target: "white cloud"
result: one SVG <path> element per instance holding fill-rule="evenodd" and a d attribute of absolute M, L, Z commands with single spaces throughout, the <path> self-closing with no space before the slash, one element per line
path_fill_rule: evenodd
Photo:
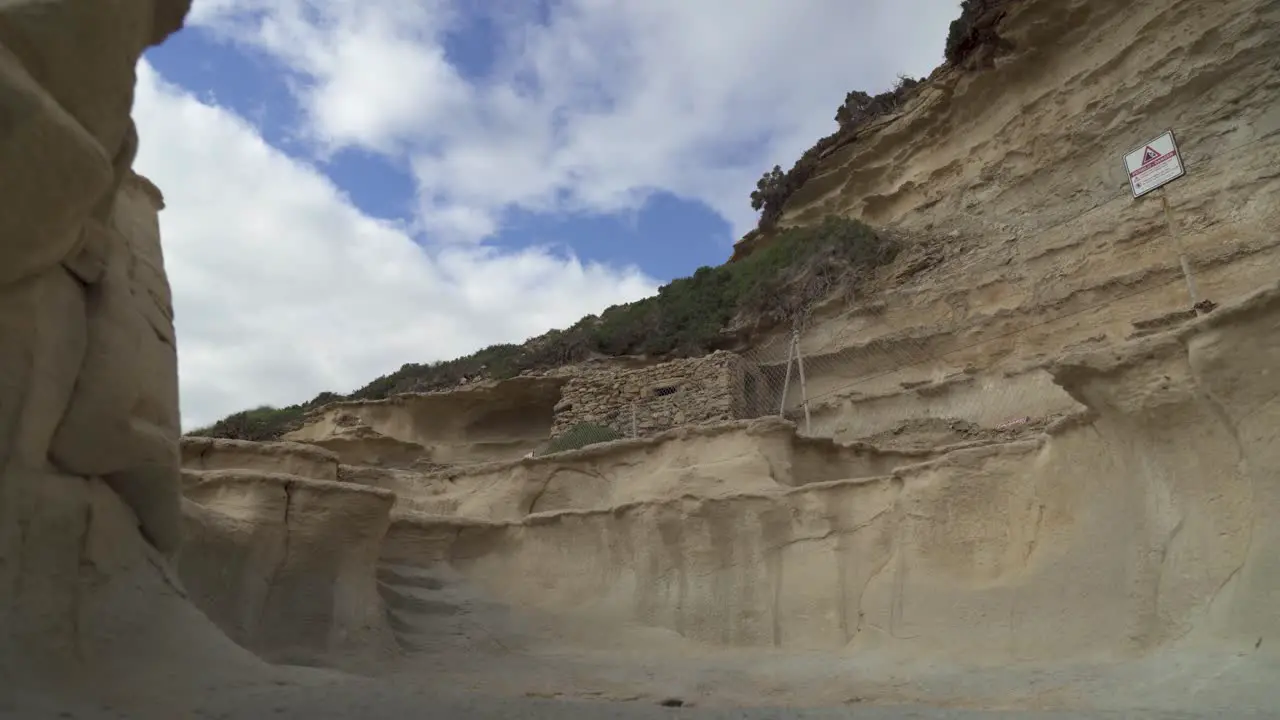
<path fill-rule="evenodd" d="M 262 403 L 281 405 L 309 399 L 321 390 L 348 391 L 404 363 L 458 357 L 487 344 L 525 338 L 573 322 L 586 313 L 653 293 L 656 284 L 636 270 L 587 265 L 537 249 L 504 254 L 475 245 L 425 251 L 401 228 L 364 216 L 322 173 L 271 148 L 249 122 L 165 83 L 148 64 L 141 64 L 134 113 L 143 142 L 135 167 L 162 187 L 168 207 L 161 213 L 167 268 L 174 291 L 184 419 L 186 429 Z"/>
<path fill-rule="evenodd" d="M 506 1 L 477 5 L 438 0 L 198 0 L 192 21 L 274 54 L 299 75 L 298 94 L 312 137 L 323 152 L 351 145 L 399 155 L 409 152 L 420 190 L 422 226 L 436 238 L 475 240 L 492 233 L 508 208 L 613 212 L 635 209 L 654 188 L 705 202 L 743 233 L 755 219 L 746 199 L 759 174 L 776 163 L 786 166 L 833 125 L 833 112 L 848 89 L 885 89 L 900 71 L 920 77 L 940 62 L 947 24 L 959 14 L 958 0 L 554 0 L 543 23 L 533 23 L 534 6 Z M 471 79 L 447 60 L 443 42 L 466 23 L 466 12 L 489 12 L 505 30 L 492 73 Z"/>

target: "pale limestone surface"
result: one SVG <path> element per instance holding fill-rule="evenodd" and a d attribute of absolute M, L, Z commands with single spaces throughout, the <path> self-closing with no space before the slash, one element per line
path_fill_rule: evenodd
<path fill-rule="evenodd" d="M 291 442 L 262 443 L 216 438 L 185 436 L 181 441 L 182 467 L 190 471 L 233 470 L 259 471 L 265 473 L 280 473 L 318 480 L 337 481 L 339 463 L 337 454 L 315 445 Z"/>
<path fill-rule="evenodd" d="M 332 403 L 312 412 L 302 427 L 285 435 L 286 440 L 312 443 L 336 452 L 344 463 L 390 467 L 408 467 L 418 463 L 465 463 L 518 458 L 536 449 L 549 438 L 554 421 L 554 408 L 559 401 L 566 379 L 554 377 L 518 377 L 503 381 L 483 381 L 448 392 L 402 394 L 381 400 L 347 401 Z"/>
<path fill-rule="evenodd" d="M 153 701 L 159 710 L 186 690 L 260 672 L 262 664 L 219 633 L 187 601 L 168 564 L 181 539 L 177 387 L 172 315 L 155 217 L 163 202 L 155 188 L 129 170 L 139 140 L 129 117 L 135 65 L 141 52 L 179 28 L 188 4 L 177 0 L 119 0 L 99 2 L 8 2 L 0 6 L 0 180 L 0 498 L 0 697 L 37 690 L 68 700 L 76 696 L 138 700 L 163 680 L 172 695 Z"/>
<path fill-rule="evenodd" d="M 904 235 L 907 250 L 858 297 L 827 303 L 802 338 L 815 434 L 851 439 L 874 435 L 921 416 L 962 418 L 991 428 L 1019 417 L 1070 413 L 1078 407 L 1043 368 L 1074 347 L 1105 347 L 1131 336 L 1135 325 L 1190 306 L 1159 195 L 1166 192 L 1202 298 L 1230 304 L 1275 281 L 1280 260 L 1280 182 L 1273 171 L 1280 153 L 1280 96 L 1274 60 L 1280 53 L 1280 6 L 1269 0 L 1155 0 L 1139 3 L 1034 0 L 1010 4 L 999 30 L 1015 48 L 980 73 L 940 69 L 911 102 L 826 158 L 787 206 L 783 224 L 814 221 L 829 212 L 851 214 Z M 1176 132 L 1189 175 L 1137 201 L 1130 196 L 1122 154 L 1168 129 Z M 761 342 L 783 362 L 786 344 Z M 798 408 L 799 389 L 793 389 L 788 406 Z"/>
<path fill-rule="evenodd" d="M 178 574 L 192 601 L 236 642 L 272 662 L 309 664 L 372 662 L 390 656 L 393 638 L 386 623 L 373 572 L 389 522 L 394 494 L 380 489 L 261 470 L 221 470 L 187 471 L 194 476 L 185 489 L 186 540 L 176 562 Z"/>
<path fill-rule="evenodd" d="M 932 457 L 889 456 L 880 475 L 855 453 L 826 448 L 819 463 L 796 463 L 794 450 L 814 443 L 759 423 L 696 430 L 508 465 L 471 475 L 486 501 L 428 514 L 413 509 L 414 488 L 405 481 L 381 559 L 406 587 L 416 575 L 439 603 L 467 595 L 523 610 L 526 625 L 506 625 L 521 647 L 600 648 L 595 665 L 582 660 L 557 687 L 594 685 L 621 696 L 626 688 L 603 669 L 622 650 L 653 659 L 676 637 L 694 644 L 664 651 L 689 658 L 712 647 L 768 654 L 741 663 L 722 654 L 691 665 L 722 668 L 707 697 L 745 701 L 768 686 L 775 702 L 834 704 L 851 690 L 847 679 L 795 670 L 805 657 L 858 665 L 858 694 L 887 699 L 1036 706 L 1257 707 L 1279 660 L 1265 640 L 1280 631 L 1272 600 L 1280 590 L 1280 570 L 1265 547 L 1276 531 L 1275 406 L 1280 381 L 1266 370 L 1280 361 L 1280 290 L 1280 285 L 1188 326 L 1109 350 L 1069 357 L 1051 368 L 1055 382 L 1089 409 L 1030 440 L 942 448 Z M 557 509 L 527 514 L 540 477 L 574 476 Z M 488 676 L 517 692 L 547 692 L 548 678 L 528 668 Z M 663 488 L 662 470 L 683 458 L 706 459 L 685 468 L 692 480 L 679 493 Z M 763 454 L 754 465 L 724 462 L 732 448 Z M 455 657 L 452 669 L 441 659 L 437 671 L 467 680 Z M 1025 671 L 1043 677 L 1048 685 L 1027 684 Z M 625 628 L 660 631 L 652 636 L 628 635 Z M 398 630 L 414 641 L 412 620 Z"/>

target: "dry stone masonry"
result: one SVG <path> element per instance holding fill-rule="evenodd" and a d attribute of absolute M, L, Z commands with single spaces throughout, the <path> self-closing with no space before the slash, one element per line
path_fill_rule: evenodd
<path fill-rule="evenodd" d="M 674 427 L 746 418 L 755 415 L 747 388 L 759 385 L 752 382 L 759 371 L 734 353 L 719 351 L 704 357 L 677 360 L 640 368 L 612 366 L 579 366 L 562 391 L 562 400 L 556 405 L 552 436 L 556 436 L 581 423 L 607 426 L 626 436 L 644 436 Z"/>

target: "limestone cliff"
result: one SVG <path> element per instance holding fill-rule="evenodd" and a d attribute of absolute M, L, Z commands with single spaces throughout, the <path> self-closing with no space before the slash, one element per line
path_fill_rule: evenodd
<path fill-rule="evenodd" d="M 1273 282 L 1280 243 L 1274 160 L 1280 151 L 1280 98 L 1275 58 L 1280 57 L 1280 5 L 1264 0 L 1163 0 L 1135 5 L 1082 0 L 1060 1 L 1005 3 L 995 29 L 1005 45 L 996 58 L 973 67 L 942 68 L 901 107 L 829 152 L 787 203 L 781 224 L 812 223 L 830 213 L 859 217 L 909 239 L 898 260 L 856 299 L 839 298 L 816 311 L 802 341 L 809 368 L 816 432 L 847 438 L 872 436 L 918 416 L 952 417 L 990 427 L 1024 416 L 1038 417 L 1070 412 L 1080 405 L 1054 385 L 1042 367 L 1073 347 L 1119 343 L 1143 327 L 1184 319 L 1193 302 L 1179 268 L 1179 247 L 1186 252 L 1198 300 L 1229 303 Z M 1176 132 L 1189 174 L 1158 192 L 1133 200 L 1121 155 L 1169 128 Z M 1162 210 L 1162 192 L 1170 204 L 1175 237 Z"/>
<path fill-rule="evenodd" d="M 168 565 L 182 538 L 177 377 L 173 316 L 156 221 L 163 202 L 157 189 L 130 169 L 139 140 L 130 117 L 135 64 L 144 50 L 179 28 L 190 3 L 180 0 L 30 1 L 0 3 L 0 336 L 0 712 L 9 712 L 25 693 L 61 700 L 63 709 L 85 700 L 93 707 L 131 707 L 147 698 L 148 713 L 171 717 L 185 713 L 154 697 L 156 684 L 169 684 L 174 692 L 259 672 L 261 663 L 229 642 L 190 604 Z"/>

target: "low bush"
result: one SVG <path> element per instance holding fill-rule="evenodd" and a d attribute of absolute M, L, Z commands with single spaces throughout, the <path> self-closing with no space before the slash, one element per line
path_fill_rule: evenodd
<path fill-rule="evenodd" d="M 560 435 L 550 441 L 541 454 L 549 454 L 579 449 L 590 445 L 622 439 L 623 435 L 611 428 L 606 426 L 586 422 L 576 424 Z"/>

